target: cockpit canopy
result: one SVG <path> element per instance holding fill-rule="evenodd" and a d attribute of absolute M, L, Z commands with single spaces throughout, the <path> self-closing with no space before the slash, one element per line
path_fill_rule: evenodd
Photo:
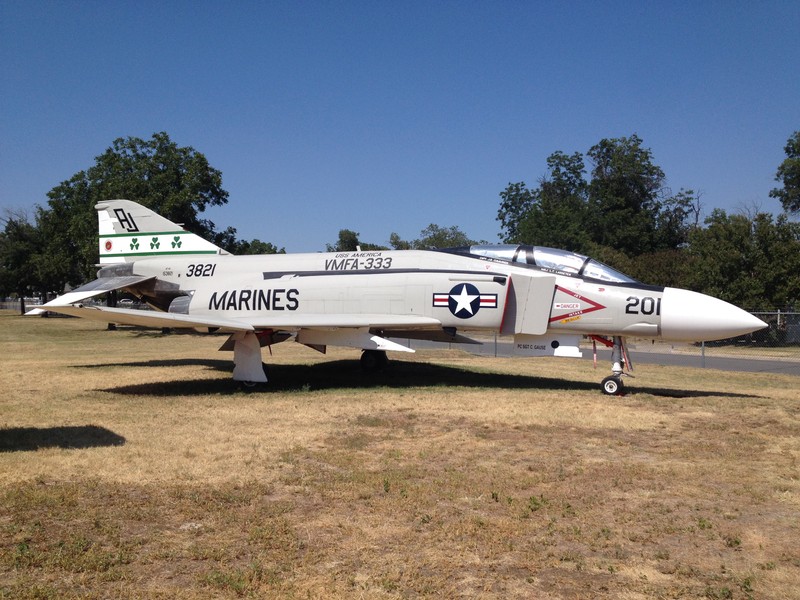
<path fill-rule="evenodd" d="M 637 281 L 602 263 L 583 255 L 559 249 L 525 245 L 476 245 L 456 248 L 449 250 L 456 253 L 490 258 L 567 274 L 609 282 L 620 283 L 638 283 Z"/>

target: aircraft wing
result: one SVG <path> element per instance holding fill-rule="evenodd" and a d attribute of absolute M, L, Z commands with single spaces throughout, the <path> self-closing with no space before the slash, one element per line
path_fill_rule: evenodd
<path fill-rule="evenodd" d="M 93 281 L 72 291 L 60 296 L 41 306 L 26 313 L 26 315 L 39 315 L 49 310 L 56 312 L 63 312 L 55 309 L 59 307 L 69 306 L 95 296 L 101 295 L 111 291 L 133 286 L 155 278 L 147 276 L 120 276 L 116 277 L 99 278 Z"/>
<path fill-rule="evenodd" d="M 282 328 L 286 329 L 307 328 L 351 328 L 400 329 L 441 328 L 441 322 L 437 319 L 419 316 L 382 314 L 304 314 L 298 315 L 291 314 L 287 315 L 271 315 L 267 318 L 261 317 L 243 318 L 242 321 L 251 325 L 255 328 Z"/>
<path fill-rule="evenodd" d="M 102 322 L 123 324 L 157 328 L 169 327 L 174 328 L 192 328 L 196 327 L 209 328 L 217 328 L 229 331 L 253 331 L 254 327 L 242 321 L 212 317 L 204 317 L 162 312 L 134 309 L 127 309 L 98 306 L 66 305 L 68 306 L 57 305 L 53 306 L 44 305 L 50 311 Z"/>
<path fill-rule="evenodd" d="M 191 315 L 135 309 L 113 308 L 102 306 L 87 306 L 52 302 L 42 306 L 47 310 L 102 322 L 124 324 L 158 328 L 166 327 L 181 328 L 218 328 L 227 331 L 253 331 L 257 329 L 357 329 L 369 328 L 391 330 L 428 329 L 441 328 L 441 322 L 434 318 L 399 315 L 372 314 L 353 314 L 275 315 L 268 318 L 259 317 L 236 319 L 228 319 L 216 316 Z"/>

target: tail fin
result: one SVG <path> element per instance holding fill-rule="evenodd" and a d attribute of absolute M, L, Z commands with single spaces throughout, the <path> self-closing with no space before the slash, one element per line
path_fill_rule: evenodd
<path fill-rule="evenodd" d="M 119 199 L 100 202 L 94 207 L 98 211 L 99 233 L 99 264 L 103 265 L 134 261 L 138 259 L 156 256 L 175 255 L 225 255 L 229 253 L 147 208 L 132 201 Z"/>

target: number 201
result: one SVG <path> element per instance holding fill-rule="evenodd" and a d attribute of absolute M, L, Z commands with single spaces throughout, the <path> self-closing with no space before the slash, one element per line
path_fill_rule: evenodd
<path fill-rule="evenodd" d="M 661 302 L 661 298 L 645 297 L 641 298 L 633 296 L 629 296 L 627 299 L 627 303 L 625 313 L 628 314 L 656 315 L 660 316 Z"/>

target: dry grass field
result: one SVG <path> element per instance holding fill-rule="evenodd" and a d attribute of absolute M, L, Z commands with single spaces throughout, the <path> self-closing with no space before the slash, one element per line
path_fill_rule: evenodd
<path fill-rule="evenodd" d="M 356 350 L 333 350 L 327 356 L 290 342 L 263 352 L 271 383 L 250 393 L 231 380 L 231 355 L 215 351 L 224 339 L 127 329 L 110 332 L 99 325 L 75 319 L 23 318 L 6 312 L 0 316 L 0 598 L 416 598 L 800 598 L 800 378 L 640 365 L 625 397 L 603 397 L 597 384 L 606 373 L 575 360 L 479 358 L 458 351 L 424 352 L 395 359 L 383 374 L 362 375 Z"/>

